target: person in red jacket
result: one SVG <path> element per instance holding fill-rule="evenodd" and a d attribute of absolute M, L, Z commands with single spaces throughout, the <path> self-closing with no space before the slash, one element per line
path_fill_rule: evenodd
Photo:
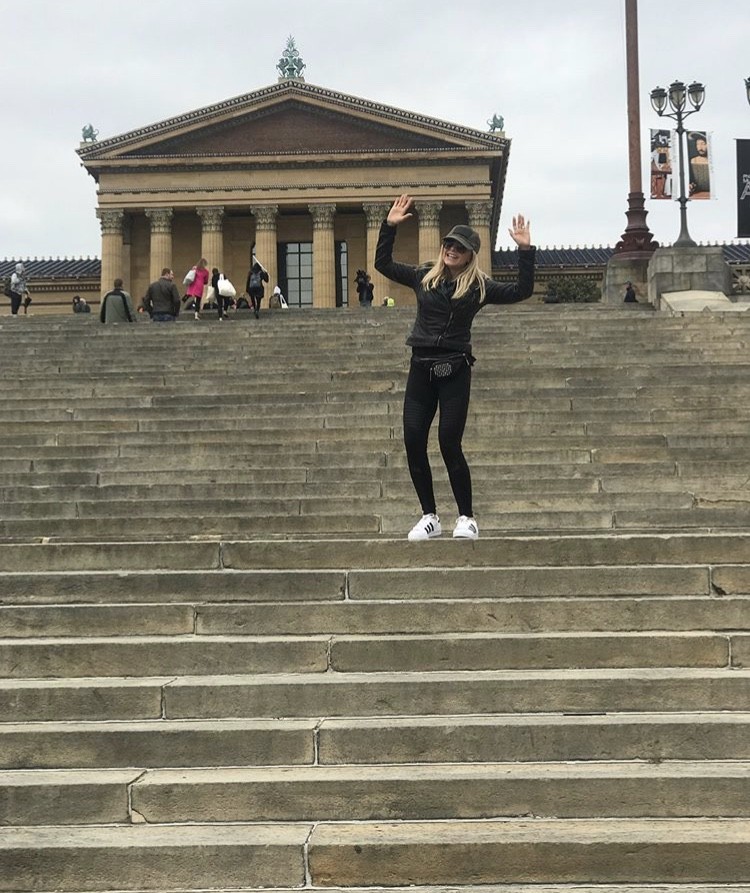
<path fill-rule="evenodd" d="M 191 268 L 191 272 L 196 272 L 191 282 L 187 283 L 185 295 L 182 301 L 188 303 L 192 297 L 195 303 L 195 319 L 200 320 L 200 311 L 204 290 L 210 279 L 210 274 L 206 258 L 201 258 L 197 264 Z"/>

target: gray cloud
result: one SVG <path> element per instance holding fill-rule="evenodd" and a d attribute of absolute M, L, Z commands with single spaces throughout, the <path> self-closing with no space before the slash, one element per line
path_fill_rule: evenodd
<path fill-rule="evenodd" d="M 3 60 L 5 127 L 0 149 L 0 172 L 4 212 L 0 219 L 0 256 L 86 256 L 100 253 L 95 185 L 81 168 L 75 153 L 83 124 L 91 122 L 104 138 L 275 83 L 277 61 L 291 33 L 307 65 L 308 82 L 484 130 L 493 113 L 502 114 L 513 143 L 498 244 L 508 244 L 504 225 L 517 209 L 529 215 L 538 244 L 614 244 L 624 229 L 628 182 L 624 57 L 624 0 L 526 0 L 520 4 L 499 0 L 398 0 L 281 0 L 270 7 L 265 0 L 130 0 L 0 0 L 5 42 L 16 49 Z M 750 112 L 742 80 L 750 74 L 745 48 L 747 0 L 661 0 L 659 4 L 642 0 L 639 9 L 644 190 L 647 185 L 647 129 L 661 125 L 647 100 L 650 88 L 678 79 L 703 81 L 708 89 L 704 109 L 690 121 L 699 129 L 712 131 L 718 200 L 689 205 L 690 232 L 697 240 L 724 241 L 735 236 L 735 137 L 750 137 Z M 677 204 L 647 202 L 650 227 L 659 241 L 672 242 L 679 230 Z"/>

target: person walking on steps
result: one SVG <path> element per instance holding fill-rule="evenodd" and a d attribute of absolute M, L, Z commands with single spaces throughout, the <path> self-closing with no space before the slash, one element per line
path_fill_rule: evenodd
<path fill-rule="evenodd" d="M 208 263 L 205 258 L 201 258 L 195 266 L 193 266 L 186 276 L 183 282 L 186 287 L 185 294 L 182 299 L 183 303 L 188 304 L 192 299 L 194 303 L 194 317 L 197 321 L 201 319 L 200 314 L 201 306 L 204 290 L 209 283 L 211 276 L 208 267 Z"/>
<path fill-rule="evenodd" d="M 521 214 L 513 218 L 509 234 L 518 247 L 518 276 L 515 284 L 501 284 L 493 280 L 477 266 L 481 238 L 470 226 L 455 225 L 443 239 L 438 261 L 414 266 L 394 261 L 392 255 L 398 225 L 412 218 L 413 198 L 402 194 L 394 203 L 380 229 L 374 267 L 388 279 L 414 289 L 417 300 L 416 320 L 406 343 L 413 349 L 403 405 L 404 440 L 410 474 L 423 514 L 407 536 L 412 541 L 432 539 L 441 535 L 442 530 L 436 507 L 431 469 L 427 451 L 429 432 L 438 407 L 440 411 L 438 431 L 439 444 L 457 506 L 458 516 L 453 533 L 454 538 L 478 539 L 479 531 L 473 512 L 471 474 L 461 447 L 468 412 L 472 366 L 475 361 L 471 351 L 471 325 L 476 314 L 487 304 L 507 304 L 521 301 L 533 295 L 535 248 L 531 245 L 530 224 Z"/>
<path fill-rule="evenodd" d="M 269 282 L 269 275 L 263 266 L 256 260 L 253 264 L 249 272 L 246 285 L 246 291 L 250 298 L 251 303 L 256 319 L 259 318 L 259 312 L 262 300 L 264 296 L 264 282 Z"/>

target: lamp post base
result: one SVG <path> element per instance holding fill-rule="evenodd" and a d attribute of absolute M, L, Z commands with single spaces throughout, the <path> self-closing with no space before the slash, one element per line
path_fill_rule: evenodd
<path fill-rule="evenodd" d="M 644 194 L 640 192 L 631 192 L 628 196 L 628 209 L 626 213 L 628 223 L 625 230 L 615 248 L 615 256 L 639 258 L 648 257 L 659 247 L 659 243 L 654 240 L 646 221 L 647 213 L 645 206 Z"/>

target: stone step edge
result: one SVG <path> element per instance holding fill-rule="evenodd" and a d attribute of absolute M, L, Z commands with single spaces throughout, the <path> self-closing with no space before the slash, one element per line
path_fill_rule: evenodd
<path fill-rule="evenodd" d="M 287 888 L 283 887 L 263 888 L 251 887 L 213 888 L 207 893 L 323 893 L 377 893 L 750 893 L 750 884 L 659 884 L 542 884 L 489 884 L 477 885 L 467 884 L 431 885 L 347 887 L 336 886 L 314 887 L 307 885 L 303 887 Z M 70 893 L 154 893 L 153 889 L 124 890 L 104 890 L 70 891 Z M 200 893 L 200 891 L 171 887 L 168 893 Z M 57 891 L 40 891 L 40 893 L 57 893 Z"/>
<path fill-rule="evenodd" d="M 566 566 L 672 565 L 743 564 L 736 557 L 749 554 L 750 527 L 723 531 L 700 530 L 644 531 L 633 530 L 508 533 L 481 537 L 478 541 L 456 541 L 448 537 L 428 543 L 409 543 L 402 537 L 364 533 L 360 536 L 338 534 L 322 538 L 319 533 L 268 536 L 243 539 L 218 534 L 165 537 L 151 539 L 118 537 L 96 541 L 87 536 L 75 539 L 58 536 L 3 537 L 0 541 L 0 572 L 23 572 L 5 557 L 45 558 L 47 566 L 42 572 L 55 572 L 55 558 L 74 558 L 75 569 L 93 571 L 84 559 L 105 559 L 106 569 L 146 570 L 145 562 L 122 561 L 128 556 L 149 557 L 151 553 L 180 552 L 191 559 L 181 566 L 162 561 L 152 568 L 179 570 L 210 570 L 231 569 L 232 552 L 264 550 L 263 562 L 247 566 L 255 570 L 284 568 L 349 569 L 447 566 L 451 567 Z M 524 559 L 512 565 L 503 561 L 488 564 L 481 560 L 483 553 L 505 554 L 512 549 Z M 361 560 L 361 556 L 376 553 L 391 561 L 390 565 Z M 543 561 L 534 563 L 543 548 L 553 553 Z M 343 560 L 332 557 L 336 551 L 345 553 Z M 57 571 L 74 572 L 73 568 L 59 567 Z M 649 551 L 645 557 L 636 559 L 645 549 Z"/>

